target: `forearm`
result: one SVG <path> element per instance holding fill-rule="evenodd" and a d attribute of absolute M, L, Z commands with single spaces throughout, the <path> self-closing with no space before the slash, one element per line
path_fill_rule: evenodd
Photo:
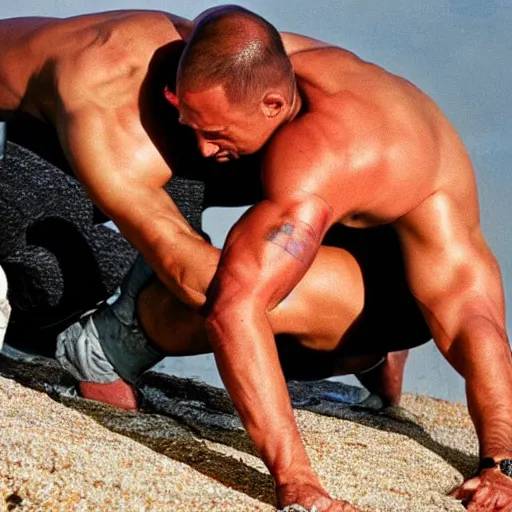
<path fill-rule="evenodd" d="M 504 329 L 488 318 L 481 316 L 466 321 L 464 328 L 451 345 L 446 357 L 465 379 L 468 407 L 476 429 L 480 444 L 480 452 L 483 457 L 512 458 L 512 360 L 509 344 Z"/>
<path fill-rule="evenodd" d="M 138 229 L 120 224 L 121 231 L 136 247 L 144 256 L 159 278 L 178 299 L 194 308 L 202 307 L 206 299 L 206 292 L 216 271 L 220 255 L 220 251 L 207 242 L 187 224 L 184 219 L 161 218 L 152 220 L 150 229 Z"/>
<path fill-rule="evenodd" d="M 206 293 L 218 266 L 220 251 L 195 233 L 191 234 L 181 231 L 171 233 L 165 232 L 154 246 L 155 259 L 156 263 L 155 270 L 159 277 L 180 300 L 195 308 L 202 307 L 206 300 Z"/>
<path fill-rule="evenodd" d="M 239 307 L 212 311 L 207 318 L 207 333 L 215 355 L 220 374 L 246 429 L 259 453 L 279 486 L 294 481 L 317 481 L 311 467 L 295 421 L 285 380 L 281 370 L 273 334 L 266 315 L 254 313 L 254 308 Z"/>

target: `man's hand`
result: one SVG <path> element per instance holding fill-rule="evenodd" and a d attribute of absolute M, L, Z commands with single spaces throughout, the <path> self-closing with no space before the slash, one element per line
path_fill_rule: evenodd
<path fill-rule="evenodd" d="M 512 512 L 512 478 L 501 473 L 497 468 L 493 469 L 486 469 L 481 472 L 479 476 L 469 479 L 451 493 L 450 495 L 455 498 L 461 500 L 469 512 Z"/>
<path fill-rule="evenodd" d="M 344 501 L 332 499 L 320 485 L 297 483 L 292 483 L 284 485 L 278 486 L 277 491 L 279 502 L 284 506 L 286 503 L 285 512 L 302 512 L 303 510 L 321 512 L 356 512 L 360 510 Z M 297 507 L 293 506 L 295 503 Z"/>

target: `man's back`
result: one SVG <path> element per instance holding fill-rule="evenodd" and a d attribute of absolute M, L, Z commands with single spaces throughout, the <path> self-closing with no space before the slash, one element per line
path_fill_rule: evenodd
<path fill-rule="evenodd" d="M 175 283 L 168 278 L 169 270 L 164 256 L 180 234 L 185 238 L 178 255 L 189 262 L 190 255 L 213 250 L 186 220 L 164 188 L 177 168 L 188 166 L 189 156 L 185 149 L 193 150 L 191 133 L 179 129 L 176 114 L 164 97 L 165 80 L 174 73 L 183 46 L 182 39 L 191 29 L 191 21 L 162 12 L 146 11 L 116 11 L 63 19 L 23 18 L 0 21 L 0 109 L 0 121 L 22 114 L 37 118 L 53 126 L 70 167 L 95 205 L 117 225 L 120 231 L 144 256 L 166 283 Z"/>
<path fill-rule="evenodd" d="M 463 323 L 474 311 L 485 310 L 497 325 L 504 325 L 504 303 L 499 266 L 481 233 L 476 181 L 471 161 L 456 131 L 431 99 L 410 83 L 341 49 L 313 43 L 306 38 L 292 37 L 287 49 L 296 75 L 303 108 L 296 118 L 281 128 L 269 144 L 263 173 L 268 198 L 285 211 L 309 211 L 326 204 L 332 221 L 360 228 L 389 223 L 395 226 L 401 243 L 409 287 L 420 304 L 438 346 L 447 351 L 453 341 L 466 327 Z M 289 199 L 293 197 L 308 197 L 315 207 L 298 206 Z"/>
<path fill-rule="evenodd" d="M 283 139 L 294 130 L 298 135 L 302 130 L 312 142 L 306 144 L 318 159 L 323 152 L 329 154 L 326 174 L 334 174 L 326 179 L 332 194 L 331 204 L 340 204 L 340 222 L 355 227 L 364 227 L 376 224 L 393 222 L 405 216 L 430 197 L 443 194 L 463 208 L 468 223 L 478 224 L 478 209 L 475 182 L 472 167 L 467 154 L 456 132 L 432 100 L 409 82 L 340 48 L 330 47 L 313 48 L 302 51 L 295 36 L 291 36 L 293 43 L 291 58 L 297 78 L 301 96 L 305 105 L 304 114 L 289 125 Z M 348 212 L 343 208 L 347 201 L 351 205 Z M 312 44 L 304 39 L 303 48 Z M 303 134 L 301 147 L 305 138 Z"/>
<path fill-rule="evenodd" d="M 445 351 L 466 326 L 461 324 L 475 311 L 484 309 L 497 325 L 503 325 L 505 309 L 499 267 L 481 232 L 476 181 L 470 158 L 455 130 L 430 98 L 407 81 L 340 49 L 293 36 L 289 45 L 285 34 L 284 41 L 295 71 L 302 108 L 297 117 L 280 128 L 269 144 L 263 170 L 266 193 L 272 204 L 288 213 L 273 213 L 273 217 L 297 212 L 315 217 L 308 223 L 319 222 L 328 214 L 330 221 L 361 228 L 382 224 L 393 224 L 400 238 L 409 287 L 419 303 L 439 346 Z M 255 215 L 254 225 L 262 226 L 263 222 Z"/>
<path fill-rule="evenodd" d="M 125 103 L 136 102 L 141 84 L 147 71 L 148 64 L 157 48 L 170 41 L 180 38 L 174 24 L 187 24 L 186 20 L 159 12 L 145 11 L 116 11 L 64 19 L 48 18 L 19 18 L 0 21 L 0 77 L 0 111 L 4 118 L 19 110 L 55 124 L 60 107 L 75 109 L 83 102 L 109 109 Z"/>

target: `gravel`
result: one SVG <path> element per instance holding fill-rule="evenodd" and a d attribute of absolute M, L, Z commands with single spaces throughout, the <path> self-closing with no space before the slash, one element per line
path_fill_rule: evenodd
<path fill-rule="evenodd" d="M 146 445 L 107 429 L 88 415 L 54 401 L 46 394 L 21 386 L 12 380 L 0 378 L 0 509 L 19 511 L 259 511 L 276 510 L 267 494 L 260 500 L 254 492 L 244 492 L 244 482 L 228 486 L 225 481 L 240 482 L 244 475 L 260 475 L 263 483 L 269 481 L 268 473 L 258 458 L 244 451 L 210 440 L 194 439 L 201 447 L 201 458 L 210 453 L 211 460 L 229 462 L 229 477 L 217 478 L 214 464 L 208 474 L 165 454 L 165 450 L 154 451 Z M 312 462 L 326 488 L 333 496 L 352 502 L 364 511 L 389 512 L 465 511 L 464 506 L 445 495 L 475 469 L 478 444 L 465 406 L 421 396 L 405 395 L 400 408 L 379 412 L 349 408 L 342 418 L 296 409 L 296 418 Z M 119 417 L 121 421 L 136 421 L 138 412 Z"/>

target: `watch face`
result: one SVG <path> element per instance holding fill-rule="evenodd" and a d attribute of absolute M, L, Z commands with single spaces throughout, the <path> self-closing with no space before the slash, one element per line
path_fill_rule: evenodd
<path fill-rule="evenodd" d="M 505 459 L 501 461 L 500 460 L 499 467 L 501 472 L 506 475 L 512 478 L 512 459 Z"/>

